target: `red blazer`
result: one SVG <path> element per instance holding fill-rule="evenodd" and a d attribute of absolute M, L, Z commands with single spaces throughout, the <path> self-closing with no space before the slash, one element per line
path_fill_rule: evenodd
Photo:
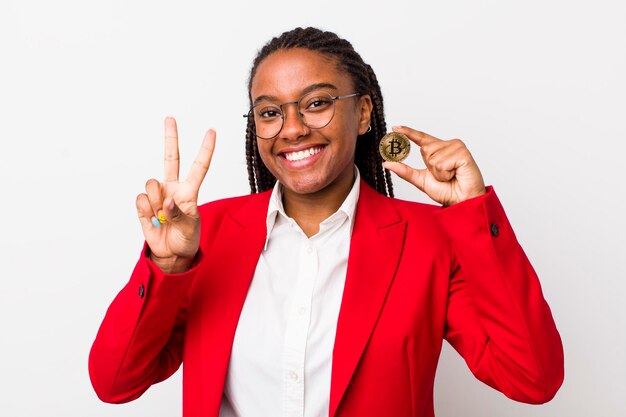
<path fill-rule="evenodd" d="M 345 287 L 338 320 L 333 354 L 330 399 L 330 416 L 433 416 L 433 386 L 437 363 L 444 338 L 461 354 L 476 377 L 511 398 L 528 403 L 541 403 L 552 399 L 563 380 L 563 352 L 560 338 L 534 271 L 520 247 L 496 195 L 490 188 L 487 194 L 444 209 L 438 207 L 384 197 L 362 182 L 351 243 Z M 89 369 L 94 390 L 103 401 L 121 403 L 137 398 L 152 385 L 174 374 L 183 361 L 183 417 L 218 416 L 237 322 L 266 237 L 265 221 L 270 192 L 217 201 L 201 206 L 202 226 L 201 249 L 194 269 L 182 275 L 164 275 L 143 253 L 128 283 L 111 304 L 90 352 Z"/>

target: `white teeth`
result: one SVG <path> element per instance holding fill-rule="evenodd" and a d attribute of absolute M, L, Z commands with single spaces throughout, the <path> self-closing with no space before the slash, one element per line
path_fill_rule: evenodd
<path fill-rule="evenodd" d="M 321 147 L 313 147 L 302 151 L 286 153 L 284 154 L 286 159 L 290 161 L 298 161 L 316 154 L 320 152 L 321 151 Z"/>

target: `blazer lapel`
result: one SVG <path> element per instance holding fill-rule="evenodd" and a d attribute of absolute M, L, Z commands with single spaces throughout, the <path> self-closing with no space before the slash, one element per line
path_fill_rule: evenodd
<path fill-rule="evenodd" d="M 205 280 L 206 285 L 202 288 L 203 298 L 203 308 L 201 334 L 202 353 L 205 357 L 202 376 L 203 385 L 204 407 L 217 415 L 220 405 L 235 332 L 241 312 L 266 236 L 266 217 L 270 192 L 243 201 L 241 206 L 225 215 L 210 251 L 207 264 L 213 270 L 205 272 L 212 277 Z"/>
<path fill-rule="evenodd" d="M 345 286 L 338 320 L 332 364 L 330 399 L 330 417 L 334 416 L 352 378 L 362 354 L 365 349 L 383 306 L 400 258 L 405 238 L 406 224 L 400 217 L 390 200 L 378 193 L 362 181 L 351 242 Z"/>

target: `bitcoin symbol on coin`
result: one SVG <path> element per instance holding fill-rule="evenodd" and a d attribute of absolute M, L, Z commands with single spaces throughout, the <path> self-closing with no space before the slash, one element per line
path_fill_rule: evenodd
<path fill-rule="evenodd" d="M 403 150 L 401 142 L 394 137 L 390 143 L 390 147 L 389 152 L 392 156 L 394 159 Z"/>
<path fill-rule="evenodd" d="M 408 138 L 404 134 L 396 132 L 391 132 L 382 137 L 379 146 L 379 151 L 384 160 L 388 161 L 399 162 L 403 160 L 408 156 L 410 149 L 410 143 Z"/>

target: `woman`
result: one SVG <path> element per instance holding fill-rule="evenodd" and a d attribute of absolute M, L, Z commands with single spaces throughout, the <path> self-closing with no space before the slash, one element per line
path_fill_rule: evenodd
<path fill-rule="evenodd" d="M 493 190 L 485 186 L 479 170 L 465 145 L 459 140 L 443 141 L 407 127 L 393 127 L 419 146 L 427 169 L 417 170 L 400 163 L 383 162 L 376 147 L 386 130 L 381 93 L 374 73 L 346 41 L 327 31 L 297 28 L 269 41 L 254 60 L 249 82 L 250 102 L 246 146 L 251 195 L 197 205 L 198 190 L 209 167 L 216 133 L 209 130 L 187 179 L 179 182 L 177 131 L 174 119 L 165 120 L 165 173 L 163 182 L 151 179 L 136 203 L 147 245 L 129 281 L 110 306 L 90 354 L 90 373 L 95 390 L 104 402 L 126 402 L 138 397 L 153 384 L 171 376 L 183 362 L 183 415 L 188 416 L 433 416 L 433 384 L 438 357 L 444 337 L 461 354 L 476 377 L 519 402 L 540 403 L 552 399 L 563 380 L 562 344 L 534 272 L 520 247 Z M 395 172 L 446 208 L 437 207 L 387 198 L 393 193 L 389 171 Z"/>

